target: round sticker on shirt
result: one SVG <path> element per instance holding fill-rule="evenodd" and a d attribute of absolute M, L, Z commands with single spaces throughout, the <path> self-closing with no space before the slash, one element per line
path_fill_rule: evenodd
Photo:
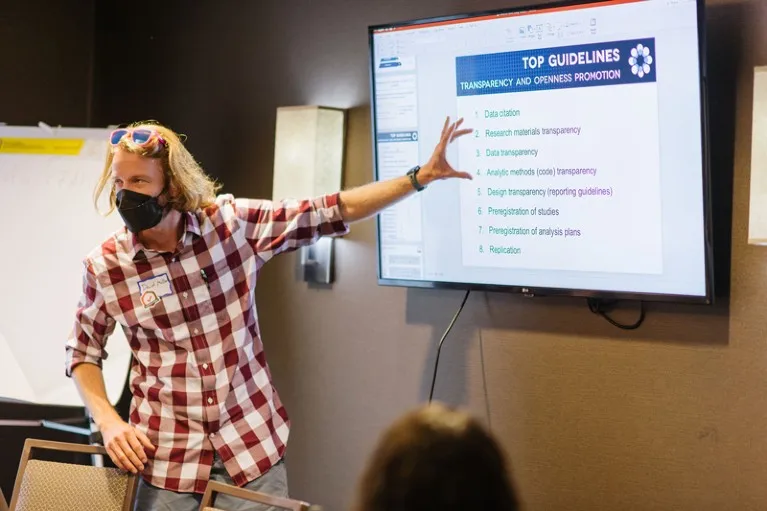
<path fill-rule="evenodd" d="M 160 301 L 160 299 L 157 294 L 153 291 L 145 291 L 141 296 L 141 301 L 142 305 L 146 308 L 150 308 L 156 304 Z"/>

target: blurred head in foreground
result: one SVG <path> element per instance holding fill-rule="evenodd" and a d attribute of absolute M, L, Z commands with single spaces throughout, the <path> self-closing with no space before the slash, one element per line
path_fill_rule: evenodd
<path fill-rule="evenodd" d="M 516 511 L 518 507 L 503 455 L 498 445 L 480 423 L 467 414 L 438 404 L 423 407 L 405 415 L 385 431 L 368 463 L 359 485 L 355 511 L 421 511 L 432 509 L 443 511 L 459 510 Z"/>

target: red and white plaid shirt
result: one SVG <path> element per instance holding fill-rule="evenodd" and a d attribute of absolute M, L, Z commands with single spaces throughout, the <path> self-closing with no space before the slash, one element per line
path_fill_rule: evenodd
<path fill-rule="evenodd" d="M 220 196 L 212 207 L 185 215 L 185 230 L 175 253 L 160 253 L 144 249 L 136 236 L 122 228 L 85 258 L 83 295 L 77 309 L 74 330 L 67 343 L 67 376 L 81 362 L 101 365 L 107 338 L 118 322 L 124 330 L 134 356 L 129 380 L 133 396 L 130 411 L 130 423 L 146 434 L 156 448 L 142 475 L 153 486 L 180 492 L 204 492 L 216 450 L 235 484 L 240 486 L 260 476 L 283 457 L 289 431 L 289 420 L 272 381 L 260 337 L 254 293 L 259 269 L 274 255 L 312 243 L 322 235 L 339 235 L 347 232 L 335 194 L 313 200 L 273 202 Z"/>

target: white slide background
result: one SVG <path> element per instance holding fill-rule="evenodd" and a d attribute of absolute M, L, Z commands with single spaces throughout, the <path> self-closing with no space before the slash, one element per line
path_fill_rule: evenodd
<path fill-rule="evenodd" d="M 2 272 L 2 291 L 0 295 L 0 398 L 49 405 L 83 406 L 73 382 L 65 374 L 65 342 L 72 329 L 76 307 L 82 288 L 82 261 L 89 252 L 123 224 L 118 214 L 102 217 L 93 207 L 92 193 L 103 166 L 107 148 L 108 129 L 57 128 L 52 134 L 35 127 L 0 127 L 0 137 L 86 139 L 79 156 L 24 154 L 0 154 L 0 203 L 3 207 L 4 219 L 0 228 L 0 268 Z M 132 353 L 118 324 L 107 345 L 108 359 L 104 361 L 104 376 L 109 400 L 115 404 L 122 393 Z"/>
<path fill-rule="evenodd" d="M 482 172 L 472 181 L 462 182 L 463 264 L 471 266 L 657 274 L 662 273 L 662 231 L 657 87 L 654 83 L 464 97 L 458 99 L 459 115 L 469 120 L 477 135 L 461 139 L 459 168 Z M 489 192 L 507 189 L 581 189 L 590 187 L 612 190 L 614 196 L 509 197 L 489 196 Z M 597 168 L 595 176 L 489 177 L 488 169 L 542 169 L 557 168 Z M 505 237 L 490 235 L 489 226 L 497 227 L 579 229 L 582 235 L 575 237 L 530 235 Z M 579 127 L 580 135 L 571 134 L 492 138 L 485 138 L 485 130 Z M 557 208 L 559 216 L 492 216 L 487 213 L 487 208 Z M 486 157 L 486 149 L 538 149 L 537 157 Z M 520 115 L 513 118 L 484 119 L 484 110 L 519 110 Z M 489 245 L 517 246 L 521 252 L 515 255 L 492 255 Z"/>

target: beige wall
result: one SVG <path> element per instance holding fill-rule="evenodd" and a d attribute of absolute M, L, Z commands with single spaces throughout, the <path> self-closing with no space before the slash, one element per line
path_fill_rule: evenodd
<path fill-rule="evenodd" d="M 645 326 L 635 333 L 621 332 L 589 313 L 583 301 L 567 299 L 527 299 L 499 294 L 474 293 L 445 347 L 436 392 L 438 399 L 467 407 L 488 421 L 510 456 L 520 492 L 529 510 L 680 510 L 767 509 L 767 363 L 765 313 L 767 294 L 767 250 L 746 246 L 753 64 L 767 64 L 767 1 L 722 2 L 710 11 L 713 37 L 726 37 L 712 53 L 737 60 L 737 75 L 717 79 L 737 82 L 731 301 L 712 308 L 651 305 Z M 437 340 L 461 300 L 461 292 L 438 291 L 377 287 L 374 222 L 355 225 L 351 234 L 337 243 L 337 281 L 331 289 L 312 289 L 294 279 L 294 256 L 283 257 L 266 268 L 257 297 L 269 361 L 294 423 L 288 461 L 293 494 L 339 510 L 349 503 L 356 478 L 377 435 L 395 416 L 426 399 Z M 368 105 L 351 110 L 346 186 L 366 183 L 371 173 Z M 621 317 L 629 322 L 634 314 L 628 309 Z M 348 44 L 364 44 L 358 36 Z"/>

